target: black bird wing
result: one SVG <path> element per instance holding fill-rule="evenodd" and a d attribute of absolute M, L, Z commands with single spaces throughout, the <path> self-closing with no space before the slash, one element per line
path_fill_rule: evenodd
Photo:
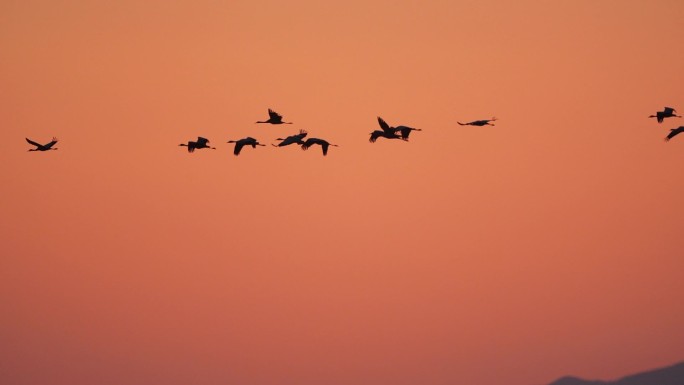
<path fill-rule="evenodd" d="M 374 143 L 379 137 L 383 135 L 383 131 L 377 130 L 376 130 L 372 132 L 370 137 L 369 140 L 372 143 Z"/>
<path fill-rule="evenodd" d="M 310 138 L 308 139 L 302 143 L 301 142 L 301 146 L 303 150 L 307 150 L 310 146 L 314 144 L 314 138 Z"/>
<path fill-rule="evenodd" d="M 205 138 L 199 136 L 196 143 L 198 147 L 202 147 L 207 145 L 209 142 L 209 140 Z"/>
<path fill-rule="evenodd" d="M 41 147 L 42 145 L 38 143 L 27 138 L 25 138 L 28 143 L 37 147 Z"/>
<path fill-rule="evenodd" d="M 378 122 L 383 131 L 388 132 L 394 132 L 394 129 L 387 124 L 381 117 L 378 117 Z"/>
<path fill-rule="evenodd" d="M 671 115 L 675 112 L 676 112 L 674 108 L 669 107 L 665 107 L 663 112 L 665 113 L 663 114 L 668 116 Z"/>
<path fill-rule="evenodd" d="M 318 143 L 321 145 L 322 149 L 323 155 L 326 156 L 328 151 L 329 143 L 325 142 L 321 142 L 323 143 Z"/>
<path fill-rule="evenodd" d="M 681 126 L 675 129 L 671 129 L 670 132 L 665 139 L 665 141 L 669 141 L 671 139 L 675 136 L 682 132 L 684 132 L 684 126 Z"/>
<path fill-rule="evenodd" d="M 44 146 L 47 149 L 49 149 L 57 143 L 59 141 L 55 138 L 53 138 L 53 140 L 49 143 Z"/>
<path fill-rule="evenodd" d="M 401 134 L 402 139 L 408 139 L 410 134 L 412 130 L 412 128 L 405 126 L 400 126 L 396 128 Z"/>
<path fill-rule="evenodd" d="M 282 121 L 282 116 L 273 110 L 271 109 L 268 110 L 268 111 L 270 119 L 274 121 Z"/>
<path fill-rule="evenodd" d="M 234 149 L 234 155 L 239 155 L 241 150 L 245 143 L 246 142 L 240 141 L 236 141 Z"/>

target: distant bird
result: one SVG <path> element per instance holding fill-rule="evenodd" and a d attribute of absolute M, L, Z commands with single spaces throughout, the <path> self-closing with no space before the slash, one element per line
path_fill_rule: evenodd
<path fill-rule="evenodd" d="M 401 136 L 397 134 L 398 129 L 394 127 L 389 126 L 381 117 L 377 117 L 380 126 L 383 130 L 376 130 L 371 132 L 369 142 L 374 143 L 379 137 L 383 137 L 389 139 L 401 139 L 406 140 Z"/>
<path fill-rule="evenodd" d="M 408 141 L 409 136 L 412 130 L 413 131 L 422 131 L 422 129 L 418 129 L 405 126 L 398 126 L 394 129 L 396 130 L 395 132 L 399 131 L 401 135 L 401 139 Z"/>
<path fill-rule="evenodd" d="M 328 146 L 333 146 L 337 147 L 339 145 L 331 144 L 325 140 L 317 138 L 309 138 L 303 143 L 301 145 L 302 150 L 306 150 L 311 146 L 315 144 L 317 144 L 321 145 L 322 151 L 324 156 L 326 156 L 328 151 Z"/>
<path fill-rule="evenodd" d="M 303 140 L 302 139 L 307 136 L 307 131 L 303 130 L 299 130 L 299 134 L 289 136 L 283 139 L 284 138 L 279 138 L 275 139 L 282 141 L 277 145 L 271 144 L 275 147 L 281 147 L 296 143 L 300 145 L 304 144 Z"/>
<path fill-rule="evenodd" d="M 265 146 L 264 144 L 260 144 L 257 140 L 251 137 L 247 137 L 236 141 L 231 140 L 226 143 L 235 143 L 234 151 L 234 155 L 239 155 L 241 150 L 243 146 L 247 145 L 251 145 L 253 149 L 257 147 L 255 146 Z"/>
<path fill-rule="evenodd" d="M 670 132 L 665 139 L 666 142 L 672 139 L 672 138 L 680 133 L 684 132 L 684 126 L 680 126 L 680 127 L 673 129 L 670 130 Z"/>
<path fill-rule="evenodd" d="M 494 117 L 494 118 L 487 120 L 478 120 L 466 123 L 456 122 L 460 125 L 466 125 L 479 126 L 483 126 L 487 125 L 494 126 L 491 122 L 498 120 Z"/>
<path fill-rule="evenodd" d="M 208 145 L 209 141 L 208 139 L 201 137 L 197 137 L 199 138 L 195 141 L 190 141 L 189 140 L 187 144 L 181 143 L 183 144 L 179 144 L 179 146 L 184 146 L 188 147 L 188 152 L 192 153 L 195 149 L 199 149 L 206 148 L 215 149 L 215 147 L 211 147 Z"/>
<path fill-rule="evenodd" d="M 37 147 L 34 149 L 30 149 L 27 151 L 40 151 L 57 150 L 57 148 L 51 148 L 58 142 L 57 138 L 53 137 L 52 141 L 44 145 L 38 143 L 26 138 L 26 141 L 30 144 Z"/>
<path fill-rule="evenodd" d="M 664 111 L 659 111 L 654 115 L 650 115 L 649 118 L 653 118 L 653 117 L 657 118 L 658 123 L 662 123 L 664 119 L 664 118 L 675 117 L 681 118 L 682 116 L 677 115 L 675 114 L 676 110 L 674 108 L 668 107 L 664 107 Z"/>
<path fill-rule="evenodd" d="M 283 122 L 282 120 L 282 116 L 273 110 L 272 109 L 268 109 L 269 119 L 265 121 L 258 121 L 255 123 L 260 123 L 281 124 L 292 124 L 292 122 Z"/>

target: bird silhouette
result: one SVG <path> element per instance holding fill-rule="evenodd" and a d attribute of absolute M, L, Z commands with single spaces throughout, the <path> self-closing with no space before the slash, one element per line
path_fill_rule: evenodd
<path fill-rule="evenodd" d="M 264 144 L 260 144 L 257 140 L 251 137 L 247 137 L 236 141 L 231 140 L 226 143 L 235 143 L 234 151 L 234 155 L 239 155 L 241 150 L 243 146 L 247 145 L 251 145 L 253 149 L 257 147 L 255 146 L 265 146 Z"/>
<path fill-rule="evenodd" d="M 662 123 L 664 119 L 664 118 L 675 117 L 681 118 L 683 116 L 680 116 L 675 114 L 676 110 L 674 108 L 668 107 L 664 107 L 664 111 L 659 111 L 654 115 L 650 115 L 649 118 L 653 118 L 655 117 L 657 119 L 658 123 Z"/>
<path fill-rule="evenodd" d="M 299 130 L 299 134 L 289 136 L 283 139 L 284 138 L 279 138 L 275 139 L 281 141 L 278 145 L 272 144 L 275 147 L 281 147 L 296 143 L 297 144 L 301 145 L 304 143 L 302 139 L 307 136 L 307 131 L 303 130 Z"/>
<path fill-rule="evenodd" d="M 418 129 L 410 127 L 404 126 L 398 126 L 394 129 L 396 130 L 395 132 L 399 131 L 401 135 L 401 139 L 408 141 L 409 136 L 412 130 L 413 131 L 422 131 L 422 129 Z"/>
<path fill-rule="evenodd" d="M 30 149 L 27 151 L 40 151 L 57 150 L 57 148 L 53 148 L 54 145 L 58 142 L 57 138 L 53 137 L 52 141 L 46 144 L 40 144 L 27 138 L 26 139 L 27 142 L 32 145 L 37 147 L 34 149 Z"/>
<path fill-rule="evenodd" d="M 680 133 L 684 132 L 684 126 L 680 126 L 680 127 L 673 129 L 670 130 L 670 132 L 664 140 L 667 142 L 668 141 L 672 139 L 672 138 Z"/>
<path fill-rule="evenodd" d="M 309 138 L 303 143 L 301 145 L 302 150 L 306 150 L 311 146 L 315 144 L 319 144 L 321 146 L 322 150 L 324 156 L 326 156 L 328 151 L 329 146 L 333 146 L 337 147 L 339 145 L 331 144 L 325 140 L 317 138 Z"/>
<path fill-rule="evenodd" d="M 197 137 L 199 138 L 195 141 L 190 141 L 189 140 L 187 144 L 181 143 L 183 144 L 179 144 L 179 146 L 185 146 L 188 148 L 188 152 L 192 153 L 196 149 L 200 149 L 204 148 L 215 149 L 215 147 L 211 147 L 208 145 L 209 141 L 208 139 L 201 137 Z"/>
<path fill-rule="evenodd" d="M 260 123 L 281 124 L 292 124 L 292 122 L 283 122 L 282 120 L 282 116 L 270 108 L 268 109 L 269 119 L 265 121 L 258 121 L 255 123 Z"/>
<path fill-rule="evenodd" d="M 494 117 L 492 119 L 486 120 L 478 120 L 466 123 L 456 122 L 460 125 L 484 126 L 487 125 L 494 126 L 494 124 L 490 123 L 497 120 L 498 119 Z"/>
<path fill-rule="evenodd" d="M 371 132 L 369 140 L 373 144 L 379 137 L 383 137 L 389 139 L 401 139 L 406 140 L 401 136 L 397 134 L 398 129 L 394 127 L 389 126 L 381 117 L 377 117 L 378 122 L 382 130 L 376 130 Z"/>

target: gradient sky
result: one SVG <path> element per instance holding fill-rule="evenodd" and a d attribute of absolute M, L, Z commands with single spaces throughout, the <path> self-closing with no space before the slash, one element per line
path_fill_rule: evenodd
<path fill-rule="evenodd" d="M 541 385 L 568 373 L 590 378 L 611 378 L 684 360 L 683 254 L 684 136 L 663 143 L 669 129 L 684 124 L 684 119 L 670 119 L 659 125 L 647 116 L 668 105 L 684 111 L 681 39 L 684 1 L 378 1 L 60 1 L 4 0 L 0 2 L 0 150 L 0 246 L 0 381 L 4 384 L 246 384 L 277 385 L 407 384 Z M 339 145 L 324 158 L 317 147 L 305 153 L 295 147 L 246 149 L 236 158 L 226 141 L 252 135 L 266 144 L 300 129 Z M 367 139 L 380 115 L 392 125 L 418 127 L 408 142 Z M 177 144 L 205 135 L 218 149 L 189 153 Z M 46 143 L 57 135 L 59 151 L 29 153 L 25 137 Z M 294 125 L 257 125 L 270 106 Z M 498 117 L 496 127 L 461 127 L 455 122 Z"/>

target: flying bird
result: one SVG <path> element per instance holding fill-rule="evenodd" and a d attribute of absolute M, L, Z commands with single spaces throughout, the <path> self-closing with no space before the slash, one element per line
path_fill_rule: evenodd
<path fill-rule="evenodd" d="M 34 149 L 30 149 L 27 151 L 40 151 L 57 150 L 57 148 L 53 148 L 54 145 L 58 142 L 57 138 L 53 137 L 52 141 L 46 144 L 40 144 L 27 138 L 26 139 L 27 142 L 32 145 L 37 147 Z"/>
<path fill-rule="evenodd" d="M 234 151 L 234 155 L 239 155 L 242 148 L 244 145 L 252 146 L 252 148 L 256 148 L 256 146 L 265 146 L 264 144 L 260 144 L 255 138 L 249 137 L 248 137 L 235 141 L 231 140 L 226 143 L 235 143 Z"/>
<path fill-rule="evenodd" d="M 335 146 L 335 147 L 339 146 L 335 144 L 331 144 L 325 140 L 317 138 L 309 138 L 303 143 L 301 145 L 302 150 L 306 150 L 311 146 L 315 144 L 319 144 L 321 146 L 322 150 L 324 156 L 326 156 L 328 151 L 329 146 Z"/>
<path fill-rule="evenodd" d="M 412 130 L 413 131 L 422 131 L 422 129 L 418 129 L 410 127 L 404 126 L 398 126 L 395 128 L 396 132 L 398 131 L 401 135 L 401 139 L 408 141 L 409 136 Z"/>
<path fill-rule="evenodd" d="M 662 123 L 664 119 L 664 118 L 675 117 L 681 118 L 682 116 L 677 115 L 675 114 L 676 110 L 673 108 L 669 107 L 664 107 L 664 111 L 659 111 L 654 115 L 650 115 L 649 118 L 657 118 L 658 123 Z"/>
<path fill-rule="evenodd" d="M 281 147 L 296 143 L 300 145 L 304 144 L 303 140 L 302 139 L 307 136 L 307 131 L 303 130 L 299 130 L 299 134 L 289 136 L 283 139 L 284 138 L 279 138 L 275 139 L 281 141 L 278 145 L 272 144 L 275 147 Z"/>
<path fill-rule="evenodd" d="M 673 129 L 670 130 L 670 132 L 665 139 L 666 142 L 672 139 L 672 138 L 680 133 L 684 132 L 684 126 L 680 126 L 680 127 Z"/>
<path fill-rule="evenodd" d="M 206 148 L 215 149 L 215 147 L 211 147 L 208 145 L 209 141 L 208 139 L 201 137 L 197 137 L 199 138 L 195 141 L 190 141 L 189 140 L 187 144 L 181 143 L 183 144 L 179 144 L 179 146 L 185 146 L 188 148 L 188 152 L 192 153 L 195 149 L 199 149 Z"/>
<path fill-rule="evenodd" d="M 369 140 L 373 144 L 379 137 L 383 137 L 389 139 L 404 139 L 399 135 L 397 133 L 398 129 L 394 127 L 389 126 L 381 117 L 377 117 L 380 126 L 382 130 L 376 130 L 371 132 Z"/>
<path fill-rule="evenodd" d="M 460 125 L 484 126 L 487 125 L 494 126 L 494 124 L 490 123 L 497 120 L 498 119 L 494 117 L 494 118 L 487 120 L 478 120 L 466 123 L 456 122 Z"/>
<path fill-rule="evenodd" d="M 255 123 L 261 123 L 280 124 L 292 124 L 292 122 L 283 122 L 282 120 L 282 116 L 270 108 L 268 109 L 269 119 L 265 121 L 258 121 Z"/>

